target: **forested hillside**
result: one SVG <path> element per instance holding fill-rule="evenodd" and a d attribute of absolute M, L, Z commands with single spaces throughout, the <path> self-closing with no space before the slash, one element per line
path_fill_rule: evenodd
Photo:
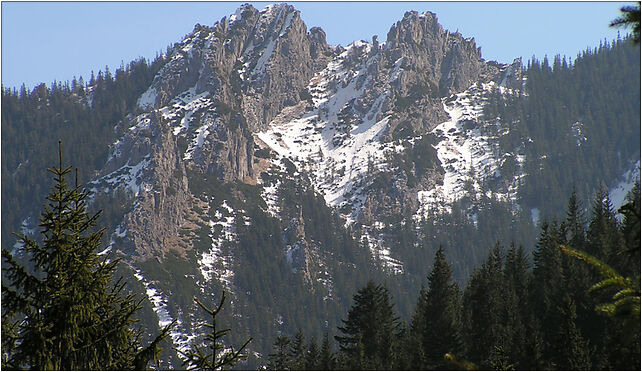
<path fill-rule="evenodd" d="M 31 218 L 30 226 L 36 226 L 41 201 L 48 192 L 50 186 L 42 171 L 50 167 L 53 159 L 57 157 L 58 140 L 64 140 L 64 158 L 79 169 L 80 180 L 84 183 L 91 179 L 104 164 L 109 152 L 109 147 L 116 139 L 115 125 L 124 119 L 165 61 L 160 56 L 150 63 L 142 58 L 116 70 L 113 75 L 108 69 L 100 71 L 86 83 L 82 78 L 68 82 L 55 82 L 49 85 L 42 83 L 29 92 L 23 85 L 19 91 L 3 87 L 2 98 L 2 213 L 2 246 L 10 246 L 14 244 L 11 232 L 18 231 L 25 218 Z"/>
<path fill-rule="evenodd" d="M 538 206 L 543 213 L 550 215 L 564 202 L 564 196 L 574 187 L 581 197 L 588 200 L 594 193 L 598 183 L 608 184 L 609 180 L 618 178 L 622 172 L 640 157 L 640 127 L 639 123 L 640 109 L 640 70 L 634 67 L 640 64 L 639 48 L 631 46 L 629 42 L 603 42 L 599 47 L 583 52 L 570 65 L 565 58 L 556 55 L 551 63 L 546 57 L 541 61 L 533 59 L 528 62 L 527 73 L 527 99 L 504 100 L 498 94 L 485 108 L 485 115 L 492 117 L 498 116 L 516 126 L 515 137 L 519 134 L 531 139 L 526 147 L 526 176 L 523 181 L 523 201 L 526 206 Z"/>
<path fill-rule="evenodd" d="M 565 209 L 557 210 L 556 218 L 542 222 L 536 249 L 532 255 L 525 253 L 522 246 L 512 241 L 507 245 L 497 242 L 482 265 L 476 268 L 466 285 L 461 288 L 453 279 L 451 266 L 447 261 L 444 248 L 440 247 L 435 254 L 433 266 L 418 295 L 412 318 L 401 318 L 395 304 L 395 295 L 384 285 L 370 281 L 355 294 L 350 310 L 342 316 L 342 325 L 327 331 L 323 339 L 299 331 L 293 335 L 280 335 L 273 342 L 272 352 L 262 361 L 267 368 L 273 370 L 438 370 L 465 369 L 502 370 L 637 370 L 640 366 L 639 282 L 640 278 L 640 183 L 627 196 L 627 207 L 619 212 L 624 214 L 620 223 L 608 197 L 603 190 L 597 193 L 590 205 L 590 212 L 584 213 L 585 204 L 573 191 Z M 634 281 L 637 291 L 637 311 L 633 302 L 625 305 L 611 317 L 598 307 L 607 302 L 617 291 L 604 286 L 598 290 L 589 290 L 604 278 L 597 268 L 562 252 L 560 245 L 590 254 Z"/>

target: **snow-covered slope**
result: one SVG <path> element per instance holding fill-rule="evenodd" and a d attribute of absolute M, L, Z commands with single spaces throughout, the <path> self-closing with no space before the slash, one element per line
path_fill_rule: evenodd
<path fill-rule="evenodd" d="M 627 195 L 634 185 L 636 181 L 640 182 L 640 160 L 638 160 L 632 164 L 631 168 L 620 177 L 618 184 L 609 190 L 609 197 L 613 206 L 616 210 L 620 207 L 625 204 Z"/>
<path fill-rule="evenodd" d="M 363 201 L 363 179 L 370 169 L 383 166 L 386 152 L 399 150 L 394 144 L 380 142 L 379 137 L 387 128 L 389 118 L 386 114 L 384 107 L 390 99 L 390 90 L 382 90 L 376 93 L 367 111 L 352 121 L 346 114 L 355 100 L 365 98 L 366 94 L 373 95 L 368 89 L 372 84 L 373 77 L 367 72 L 375 57 L 367 58 L 372 46 L 363 42 L 355 42 L 349 46 L 324 69 L 313 77 L 308 87 L 312 97 L 312 105 L 305 102 L 286 109 L 270 123 L 268 130 L 254 134 L 258 139 L 278 154 L 277 163 L 285 156 L 301 169 L 309 173 L 317 190 L 323 194 L 327 203 L 334 207 L 341 207 L 347 204 L 351 205 L 352 213 L 347 215 L 348 221 L 353 221 Z M 351 69 L 345 68 L 345 61 L 350 58 L 359 59 L 365 61 Z"/>
<path fill-rule="evenodd" d="M 438 157 L 445 172 L 442 184 L 432 189 L 419 191 L 417 196 L 420 204 L 416 218 L 421 218 L 427 211 L 450 211 L 449 204 L 466 196 L 478 199 L 484 192 L 487 197 L 493 192 L 498 199 L 515 203 L 520 180 L 525 174 L 519 171 L 510 179 L 505 179 L 506 185 L 505 189 L 491 190 L 485 183 L 490 179 L 502 177 L 500 168 L 503 162 L 510 158 L 515 160 L 518 169 L 522 168 L 525 159 L 523 146 L 516 148 L 513 152 L 499 153 L 497 149 L 497 141 L 502 135 L 507 134 L 503 124 L 498 120 L 487 120 L 482 118 L 483 106 L 486 100 L 485 95 L 491 92 L 493 88 L 498 88 L 491 82 L 487 84 L 476 84 L 464 92 L 443 99 L 445 109 L 451 119 L 438 125 L 432 132 L 441 139 L 436 146 Z M 503 94 L 512 94 L 510 90 L 503 90 Z"/>

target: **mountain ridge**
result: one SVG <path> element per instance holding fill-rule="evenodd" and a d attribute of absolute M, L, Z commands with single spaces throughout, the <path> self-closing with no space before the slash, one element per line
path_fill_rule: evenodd
<path fill-rule="evenodd" d="M 307 29 L 296 10 L 285 3 L 258 10 L 246 4 L 211 27 L 199 25 L 162 57 L 162 64 L 120 120 L 113 122 L 113 137 L 105 161 L 87 183 L 96 207 L 108 210 L 106 249 L 128 262 L 122 274 L 135 279 L 131 287 L 148 296 L 147 321 L 161 326 L 176 318 L 180 322 L 171 339 L 182 348 L 195 338 L 198 320 L 191 297 L 230 293 L 230 316 L 224 319 L 240 330 L 239 339 L 250 333 L 271 341 L 273 334 L 298 327 L 322 330 L 304 318 L 310 314 L 327 319 L 325 328 L 336 326 L 354 291 L 367 278 L 387 280 L 399 296 L 403 314 L 425 276 L 436 245 L 445 244 L 459 279 L 466 278 L 491 247 L 476 248 L 461 243 L 465 236 L 534 242 L 537 224 L 545 208 L 525 191 L 531 177 L 551 179 L 546 170 L 556 165 L 548 158 L 566 159 L 563 151 L 572 151 L 587 162 L 596 160 L 599 126 L 586 117 L 563 118 L 564 138 L 542 134 L 526 104 L 541 96 L 532 84 L 545 80 L 518 59 L 509 65 L 483 60 L 475 41 L 441 28 L 434 13 L 407 12 L 389 31 L 385 43 L 356 41 L 345 47 L 328 45 L 320 28 Z M 613 181 L 636 164 L 640 144 L 627 147 L 611 177 Z M 89 109 L 100 104 L 99 90 L 91 86 L 82 100 Z M 561 144 L 548 154 L 535 149 L 544 141 Z M 623 123 L 623 130 L 639 133 L 639 119 Z M 178 366 L 177 355 L 165 355 L 166 366 Z M 269 345 L 262 343 L 252 349 L 265 354 Z M 557 72 L 542 63 L 541 71 L 552 74 Z M 309 313 L 303 314 L 288 307 L 299 306 Z M 265 324 L 255 321 L 260 309 Z M 26 218 L 21 229 L 33 228 Z"/>

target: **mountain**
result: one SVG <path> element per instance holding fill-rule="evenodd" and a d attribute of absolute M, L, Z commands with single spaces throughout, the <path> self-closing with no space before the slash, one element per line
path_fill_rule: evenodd
<path fill-rule="evenodd" d="M 484 60 L 475 40 L 444 30 L 433 13 L 408 12 L 390 28 L 386 40 L 356 41 L 345 47 L 328 45 L 323 29 L 306 27 L 296 9 L 286 4 L 271 5 L 260 11 L 247 4 L 210 27 L 200 25 L 151 63 L 136 61 L 112 75 L 108 70 L 89 81 L 37 86 L 32 92 L 3 90 L 2 129 L 2 245 L 15 245 L 11 231 L 37 231 L 38 212 L 50 184 L 44 175 L 58 148 L 52 143 L 63 138 L 67 160 L 80 169 L 82 183 L 92 192 L 92 208 L 104 210 L 102 223 L 107 229 L 103 250 L 123 259 L 120 274 L 127 278 L 131 290 L 145 294 L 149 300 L 141 318 L 149 330 L 179 320 L 171 341 L 181 350 L 197 337 L 203 316 L 192 299 L 195 295 L 211 306 L 224 289 L 231 300 L 220 320 L 236 331 L 229 341 L 235 345 L 251 335 L 253 356 L 246 366 L 255 368 L 257 355 L 266 355 L 276 334 L 302 330 L 319 338 L 326 329 L 336 328 L 349 306 L 353 294 L 370 279 L 386 282 L 402 315 L 408 317 L 420 287 L 431 269 L 434 253 L 442 244 L 457 280 L 463 284 L 497 241 L 522 243 L 529 252 L 534 246 L 539 220 L 554 218 L 573 188 L 588 202 L 601 183 L 612 189 L 612 200 L 619 200 L 640 174 L 640 51 L 621 39 L 586 51 L 571 63 L 560 57 L 507 64 Z M 161 368 L 181 366 L 175 351 L 166 349 Z"/>

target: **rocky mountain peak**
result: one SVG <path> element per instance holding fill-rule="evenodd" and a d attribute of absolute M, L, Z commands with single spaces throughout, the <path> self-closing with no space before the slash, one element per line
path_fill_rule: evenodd
<path fill-rule="evenodd" d="M 439 23 L 435 14 L 430 12 L 422 13 L 421 14 L 416 11 L 410 11 L 405 13 L 403 19 L 395 23 L 390 29 L 387 36 L 387 44 L 393 47 L 401 43 L 416 45 L 428 45 L 433 40 L 441 35 L 445 32 Z"/>
<path fill-rule="evenodd" d="M 485 64 L 481 56 L 481 49 L 476 47 L 474 39 L 465 39 L 458 32 L 452 33 L 443 29 L 434 13 L 428 12 L 421 14 L 415 11 L 410 11 L 405 14 L 403 19 L 397 22 L 390 29 L 387 36 L 386 50 L 390 60 L 394 61 L 405 56 L 404 67 L 406 71 L 412 71 L 411 75 L 416 74 L 418 79 L 430 86 L 437 87 L 440 96 L 462 91 L 478 80 Z"/>

